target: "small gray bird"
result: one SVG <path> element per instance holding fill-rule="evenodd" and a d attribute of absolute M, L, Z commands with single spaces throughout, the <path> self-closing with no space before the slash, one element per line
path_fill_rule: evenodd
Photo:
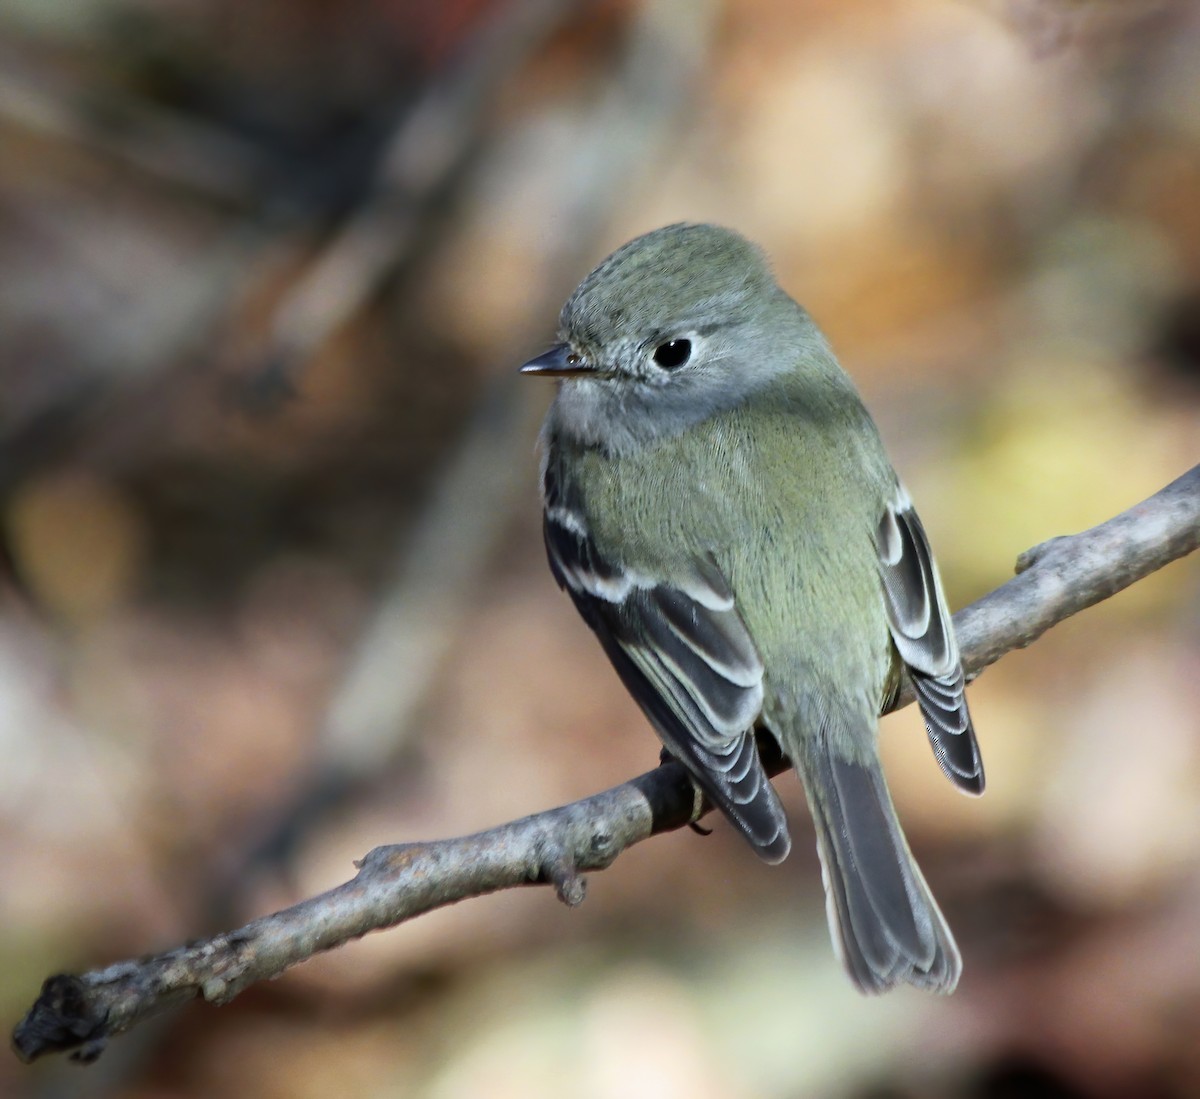
<path fill-rule="evenodd" d="M 964 694 L 964 676 L 946 602 L 924 530 L 856 390 L 808 314 L 777 285 L 761 251 L 732 231 L 706 224 L 676 224 L 637 238 L 602 262 L 573 293 L 560 313 L 558 345 L 522 367 L 524 373 L 561 379 L 541 435 L 545 541 L 551 567 L 669 751 L 765 861 L 778 863 L 791 849 L 787 819 L 758 755 L 754 727 L 765 725 L 802 778 L 815 823 L 834 944 L 855 985 L 880 993 L 903 981 L 943 993 L 953 991 L 961 971 L 960 953 L 900 830 L 876 749 L 878 719 L 907 678 L 912 680 L 938 765 L 962 791 L 982 793 L 985 777 Z"/>

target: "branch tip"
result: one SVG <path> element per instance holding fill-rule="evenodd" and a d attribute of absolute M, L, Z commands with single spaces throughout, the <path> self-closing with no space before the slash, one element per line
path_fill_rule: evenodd
<path fill-rule="evenodd" d="M 207 1002 L 219 1005 L 231 998 L 229 982 L 222 977 L 213 977 L 201 982 L 199 987 L 203 999 Z"/>
<path fill-rule="evenodd" d="M 551 869 L 551 877 L 558 899 L 568 907 L 573 908 L 582 904 L 586 897 L 586 879 L 576 871 L 574 867 L 564 866 L 557 866 Z"/>
<path fill-rule="evenodd" d="M 359 872 L 380 873 L 387 871 L 401 871 L 407 869 L 425 845 L 420 843 L 384 844 L 373 848 L 362 858 L 354 861 L 354 865 Z"/>
<path fill-rule="evenodd" d="M 13 1031 L 11 1045 L 17 1057 L 27 1065 L 45 1054 L 73 1050 L 72 1059 L 88 1062 L 96 1059 L 102 1052 L 108 1036 L 107 1021 L 93 1018 L 85 984 L 80 978 L 66 973 L 47 978 L 36 1001 L 24 1018 Z"/>
<path fill-rule="evenodd" d="M 1028 549 L 1020 554 L 1016 561 L 1014 571 L 1018 576 L 1046 558 L 1052 551 L 1070 540 L 1070 536 L 1055 536 Z"/>
<path fill-rule="evenodd" d="M 578 861 L 562 840 L 551 835 L 543 835 L 537 845 L 537 871 L 533 880 L 552 884 L 560 901 L 569 907 L 578 907 L 586 897 L 586 881 L 579 872 Z"/>

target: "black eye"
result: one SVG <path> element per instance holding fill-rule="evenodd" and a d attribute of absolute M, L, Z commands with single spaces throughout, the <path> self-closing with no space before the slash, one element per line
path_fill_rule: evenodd
<path fill-rule="evenodd" d="M 689 360 L 692 350 L 692 344 L 690 340 L 684 339 L 673 339 L 657 346 L 654 351 L 652 357 L 656 364 L 666 369 L 674 369 L 683 365 Z"/>

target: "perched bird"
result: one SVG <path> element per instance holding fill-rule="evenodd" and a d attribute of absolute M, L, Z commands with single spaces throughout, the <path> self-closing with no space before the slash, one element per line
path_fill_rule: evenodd
<path fill-rule="evenodd" d="M 947 606 L 925 533 L 858 393 L 809 315 L 778 286 L 761 251 L 736 233 L 709 224 L 675 224 L 641 236 L 617 250 L 584 279 L 561 310 L 557 346 L 521 367 L 523 373 L 560 379 L 541 436 L 545 542 L 551 566 L 670 753 L 767 863 L 784 860 L 790 849 L 789 823 L 759 757 L 754 728 L 765 726 L 800 775 L 814 818 L 835 948 L 859 989 L 878 993 L 904 982 L 944 993 L 954 989 L 962 967 L 957 946 L 906 844 L 885 781 L 877 750 L 877 721 L 908 676 L 915 689 L 935 756 L 946 775 L 965 792 L 982 793 L 985 777 L 964 694 L 964 676 Z"/>

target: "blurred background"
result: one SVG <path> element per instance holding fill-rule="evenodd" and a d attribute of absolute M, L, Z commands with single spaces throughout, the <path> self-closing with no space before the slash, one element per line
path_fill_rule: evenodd
<path fill-rule="evenodd" d="M 533 442 L 551 387 L 514 378 L 516 366 L 549 345 L 561 300 L 600 258 L 632 235 L 674 220 L 719 220 L 766 244 L 783 284 L 816 315 L 859 384 L 922 511 L 956 607 L 1003 583 L 1022 549 L 1110 518 L 1194 465 L 1200 446 L 1200 7 L 1166 0 L 743 0 L 444 0 L 2 0 L 0 21 L 0 1005 L 11 1028 L 49 973 L 90 968 L 234 926 L 350 877 L 353 859 L 380 843 L 461 834 L 587 795 L 653 766 L 658 744 L 545 567 Z M 217 1010 L 195 1002 L 117 1040 L 95 1067 L 0 1058 L 0 1094 L 18 1096 L 330 1096 L 729 1099 L 1200 1095 L 1200 570 L 1184 560 L 1005 659 L 970 690 L 990 781 L 982 801 L 963 799 L 942 779 L 911 710 L 883 722 L 888 774 L 914 849 L 958 936 L 967 968 L 956 996 L 859 998 L 830 952 L 816 856 L 795 778 L 780 778 L 798 839 L 787 865 L 764 868 L 724 826 L 655 838 L 591 879 L 587 903 L 569 912 L 544 888 L 474 900 L 315 960 Z"/>

